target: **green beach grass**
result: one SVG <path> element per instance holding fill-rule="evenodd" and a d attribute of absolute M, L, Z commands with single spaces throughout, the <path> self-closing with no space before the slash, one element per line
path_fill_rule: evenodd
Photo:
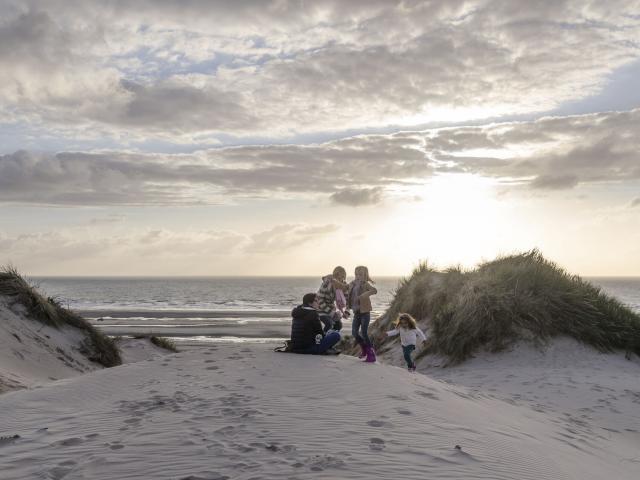
<path fill-rule="evenodd" d="M 175 342 L 170 339 L 165 337 L 157 336 L 151 333 L 152 334 L 138 334 L 133 336 L 134 339 L 147 339 L 153 344 L 161 348 L 168 350 L 172 352 L 179 352 Z"/>
<path fill-rule="evenodd" d="M 120 353 L 113 339 L 105 335 L 93 326 L 85 319 L 71 310 L 63 307 L 55 298 L 46 298 L 39 293 L 35 287 L 31 285 L 12 267 L 3 267 L 0 271 L 0 294 L 9 297 L 14 302 L 23 305 L 26 309 L 28 315 L 32 318 L 54 328 L 58 328 L 67 325 L 77 328 L 86 332 L 88 337 L 84 354 L 90 359 L 108 368 L 122 364 Z"/>
<path fill-rule="evenodd" d="M 555 336 L 566 335 L 604 352 L 619 351 L 640 355 L 640 316 L 614 298 L 602 292 L 600 288 L 568 272 L 546 258 L 536 249 L 528 252 L 503 257 L 480 264 L 477 268 L 466 271 L 458 267 L 439 271 L 422 262 L 408 278 L 401 280 L 388 310 L 372 327 L 374 337 L 389 329 L 399 313 L 407 312 L 417 318 L 423 329 L 428 325 L 430 333 L 426 348 L 418 352 L 418 357 L 428 354 L 438 354 L 446 356 L 452 364 L 464 361 L 480 350 L 501 351 L 518 341 L 525 340 L 542 345 Z M 383 339 L 379 347 L 383 352 L 391 340 Z"/>

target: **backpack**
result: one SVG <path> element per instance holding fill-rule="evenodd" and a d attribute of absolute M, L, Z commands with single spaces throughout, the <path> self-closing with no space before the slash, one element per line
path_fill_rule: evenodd
<path fill-rule="evenodd" d="M 285 340 L 284 345 L 274 348 L 275 353 L 276 352 L 280 352 L 289 353 L 293 352 L 292 348 L 292 344 L 291 340 Z"/>

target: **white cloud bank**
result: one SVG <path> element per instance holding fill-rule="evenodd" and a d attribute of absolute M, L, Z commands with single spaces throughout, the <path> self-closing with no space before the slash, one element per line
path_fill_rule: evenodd
<path fill-rule="evenodd" d="M 21 151 L 0 157 L 0 203 L 80 206 L 89 205 L 179 205 L 223 203 L 235 198 L 264 195 L 287 198 L 324 198 L 332 203 L 353 206 L 377 204 L 388 192 L 407 186 L 424 184 L 429 177 L 445 173 L 463 173 L 492 178 L 507 185 L 518 185 L 540 190 L 572 189 L 578 185 L 606 182 L 627 182 L 640 178 L 640 109 L 627 112 L 615 112 L 556 118 L 546 118 L 532 122 L 494 124 L 486 126 L 438 129 L 383 135 L 365 135 L 315 145 L 247 146 L 209 150 L 190 155 L 135 154 L 123 152 L 98 153 L 66 152 L 50 154 Z"/>
<path fill-rule="evenodd" d="M 220 134 L 267 136 L 464 119 L 545 111 L 598 92 L 614 70 L 639 58 L 640 8 L 639 1 L 548 1 L 543 3 L 491 1 L 321 1 L 308 4 L 293 1 L 235 2 L 176 1 L 32 1 L 0 0 L 0 122 L 43 126 L 68 137 L 108 135 L 117 140 L 150 137 L 184 141 Z"/>

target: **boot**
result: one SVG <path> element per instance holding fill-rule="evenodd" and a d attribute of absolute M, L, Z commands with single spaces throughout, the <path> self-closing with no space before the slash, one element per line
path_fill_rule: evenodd
<path fill-rule="evenodd" d="M 376 355 L 374 350 L 372 346 L 366 346 L 366 357 L 365 362 L 368 363 L 372 363 L 376 362 Z"/>

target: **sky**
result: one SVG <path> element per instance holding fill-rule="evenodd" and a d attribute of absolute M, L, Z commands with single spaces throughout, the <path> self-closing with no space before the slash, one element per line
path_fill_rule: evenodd
<path fill-rule="evenodd" d="M 321 275 L 342 264 L 351 272 L 356 265 L 367 265 L 372 275 L 407 275 L 422 260 L 442 269 L 455 264 L 467 268 L 496 257 L 538 248 L 550 260 L 579 275 L 640 275 L 640 1 L 456 1 L 362 1 L 46 0 L 0 0 L 0 265 L 12 265 L 27 275 Z"/>

